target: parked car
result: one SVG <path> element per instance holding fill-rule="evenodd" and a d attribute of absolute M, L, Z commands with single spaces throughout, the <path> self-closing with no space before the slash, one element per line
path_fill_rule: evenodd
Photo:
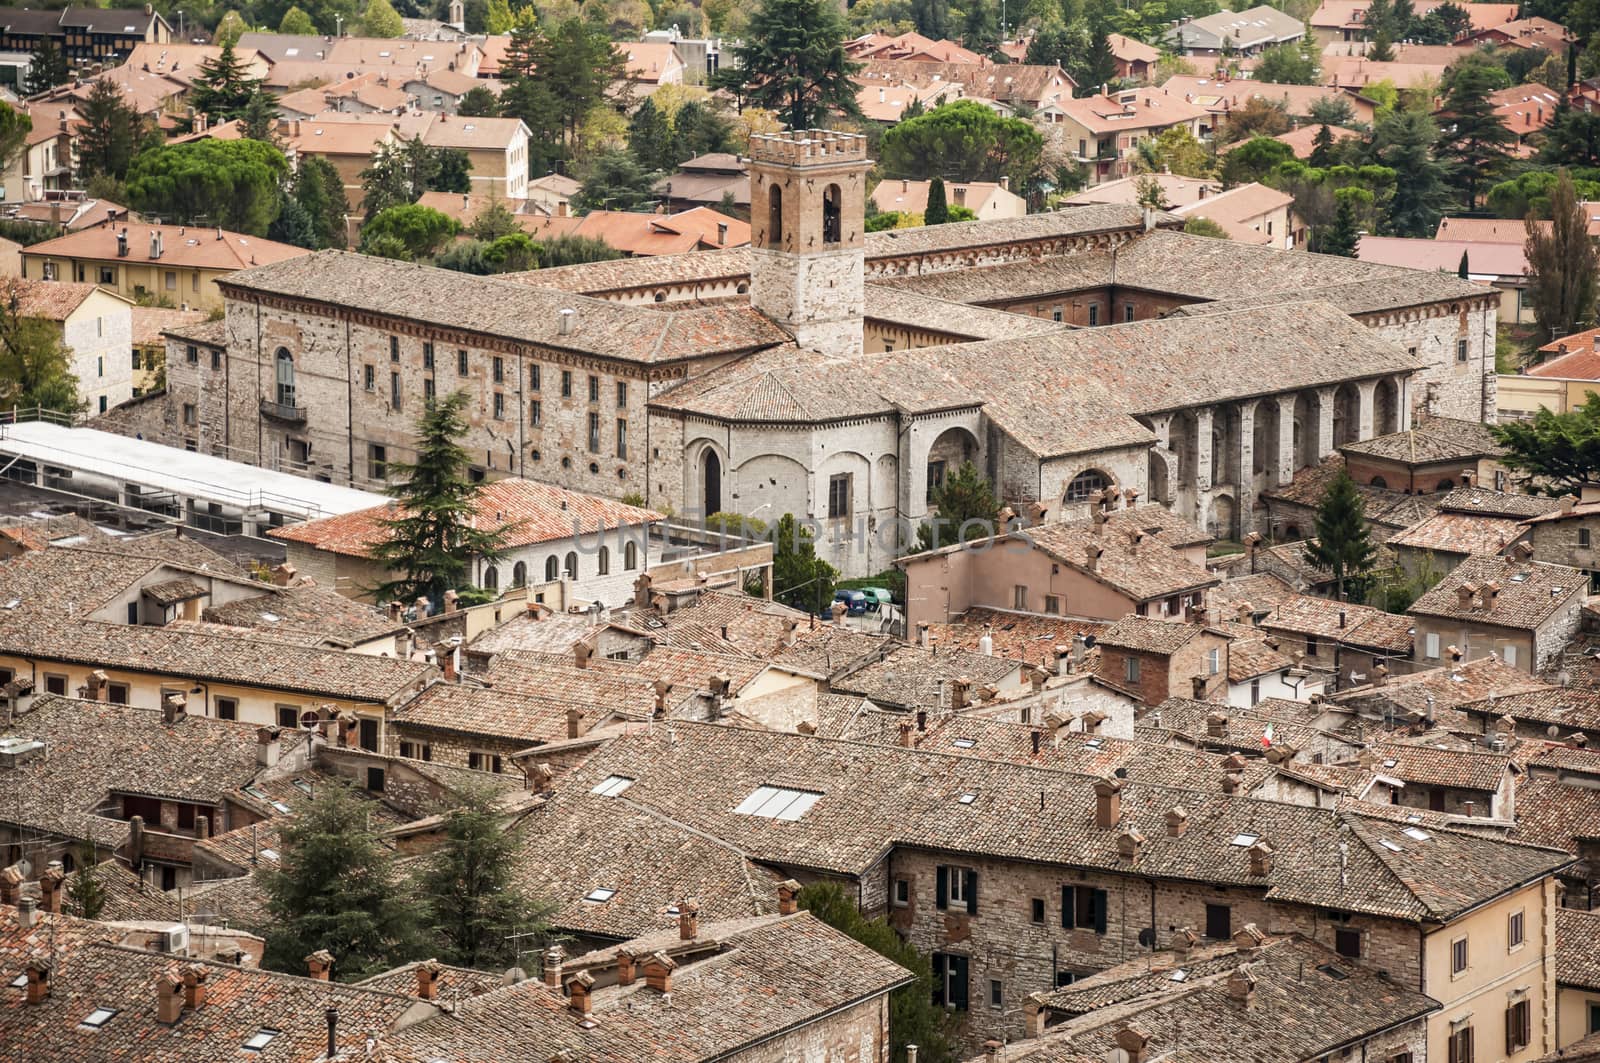
<path fill-rule="evenodd" d="M 849 589 L 840 589 L 835 592 L 834 599 L 835 603 L 843 602 L 847 607 L 848 615 L 855 616 L 861 615 L 867 612 L 869 608 L 869 599 L 862 591 Z"/>
<path fill-rule="evenodd" d="M 867 597 L 867 611 L 877 613 L 884 607 L 892 604 L 892 597 L 890 591 L 884 588 L 874 587 L 862 588 L 862 593 Z"/>

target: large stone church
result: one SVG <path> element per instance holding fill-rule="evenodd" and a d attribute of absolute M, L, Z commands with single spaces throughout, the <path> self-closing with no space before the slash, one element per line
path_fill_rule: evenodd
<path fill-rule="evenodd" d="M 974 461 L 1015 509 L 1046 520 L 1082 514 L 1104 488 L 1132 489 L 1226 538 L 1270 529 L 1260 497 L 1346 442 L 1406 428 L 1417 409 L 1474 420 L 1493 417 L 1495 292 L 1452 277 L 1183 234 L 1175 217 L 1131 207 L 1091 206 L 1019 218 L 866 234 L 863 224 L 869 162 L 861 136 L 813 131 L 754 137 L 750 149 L 752 240 L 749 248 L 598 263 L 488 278 L 331 250 L 240 272 L 223 281 L 225 320 L 169 337 L 166 427 L 173 443 L 360 486 L 382 479 L 388 462 L 406 457 L 424 397 L 465 389 L 471 397 L 470 449 L 483 476 L 519 475 L 613 497 L 632 495 L 683 516 L 728 510 L 770 520 L 786 513 L 811 516 L 825 527 L 823 552 L 847 574 L 881 571 L 896 552 L 890 530 L 925 520 L 933 487 L 963 462 Z"/>

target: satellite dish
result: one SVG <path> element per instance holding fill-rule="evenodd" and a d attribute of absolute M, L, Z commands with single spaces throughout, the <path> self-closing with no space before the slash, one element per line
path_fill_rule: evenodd
<path fill-rule="evenodd" d="M 1086 634 L 1084 637 L 1084 644 L 1086 649 L 1091 649 L 1096 645 L 1097 641 L 1096 636 L 1092 634 Z"/>
<path fill-rule="evenodd" d="M 1156 942 L 1156 932 L 1154 928 L 1143 928 L 1139 931 L 1138 942 L 1141 947 L 1150 948 L 1154 949 Z"/>
<path fill-rule="evenodd" d="M 1550 738 L 1554 739 L 1559 736 L 1559 726 L 1552 724 L 1547 727 L 1547 734 Z"/>

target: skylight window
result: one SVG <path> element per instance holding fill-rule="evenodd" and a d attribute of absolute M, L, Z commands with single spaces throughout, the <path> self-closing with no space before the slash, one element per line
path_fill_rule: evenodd
<path fill-rule="evenodd" d="M 756 816 L 784 821 L 797 821 L 824 795 L 815 792 L 765 785 L 757 788 L 734 812 L 738 814 Z"/>
<path fill-rule="evenodd" d="M 1404 851 L 1401 845 L 1389 839 L 1380 839 L 1380 845 L 1392 852 L 1398 853 Z"/>
<path fill-rule="evenodd" d="M 1187 980 L 1188 976 L 1187 970 L 1177 969 L 1169 973 L 1168 979 L 1175 982 L 1182 982 Z"/>
<path fill-rule="evenodd" d="M 607 797 L 616 797 L 635 782 L 633 778 L 616 775 L 610 775 L 590 791 L 591 793 Z"/>
<path fill-rule="evenodd" d="M 960 795 L 958 799 L 961 804 L 966 805 L 970 805 L 974 803 L 977 795 L 971 792 L 967 792 Z"/>
<path fill-rule="evenodd" d="M 1530 576 L 1529 571 L 1523 571 L 1515 574 L 1510 577 L 1510 582 L 1522 583 L 1528 580 Z"/>
<path fill-rule="evenodd" d="M 1432 835 L 1418 827 L 1411 826 L 1403 829 L 1402 833 L 1408 837 L 1416 841 L 1429 841 Z"/>
<path fill-rule="evenodd" d="M 80 1028 L 96 1030 L 100 1029 L 117 1013 L 116 1009 L 100 1008 L 96 1007 L 79 1024 Z"/>
<path fill-rule="evenodd" d="M 1317 969 L 1329 977 L 1337 981 L 1342 981 L 1348 979 L 1349 975 L 1347 972 L 1331 964 L 1319 965 Z"/>
<path fill-rule="evenodd" d="M 261 857 L 274 862 L 279 861 L 280 855 L 275 849 L 269 848 L 264 848 L 259 851 Z"/>
<path fill-rule="evenodd" d="M 312 794 L 313 790 L 311 783 L 303 779 L 294 779 L 293 785 L 308 795 Z"/>
<path fill-rule="evenodd" d="M 592 890 L 584 896 L 583 901 L 593 903 L 603 903 L 609 900 L 616 895 L 617 890 L 613 888 L 597 888 Z"/>
<path fill-rule="evenodd" d="M 1247 848 L 1255 844 L 1259 839 L 1259 835 L 1252 833 L 1240 833 L 1233 836 L 1230 843 L 1235 846 Z"/>
<path fill-rule="evenodd" d="M 288 814 L 291 810 L 287 804 L 280 801 L 274 800 L 270 802 L 275 810 L 281 814 Z"/>
<path fill-rule="evenodd" d="M 260 613 L 260 617 L 264 622 L 273 623 L 280 621 L 281 617 L 277 614 L 270 612 L 264 611 Z"/>
<path fill-rule="evenodd" d="M 1384 760 L 1383 765 L 1386 768 L 1395 768 L 1398 763 L 1396 759 L 1391 758 Z"/>
<path fill-rule="evenodd" d="M 953 743 L 957 748 L 968 749 L 974 748 L 977 743 L 975 739 L 967 737 L 953 739 Z"/>
<path fill-rule="evenodd" d="M 12 988 L 26 988 L 27 984 L 27 978 L 26 974 L 20 974 L 8 984 Z"/>
<path fill-rule="evenodd" d="M 253 1051 L 261 1051 L 280 1034 L 280 1030 L 269 1028 L 262 1028 L 249 1038 L 241 1047 L 246 1050 Z"/>
<path fill-rule="evenodd" d="M 1100 749 L 1103 745 L 1103 740 L 1097 737 L 1088 739 L 1084 743 L 1087 748 Z"/>

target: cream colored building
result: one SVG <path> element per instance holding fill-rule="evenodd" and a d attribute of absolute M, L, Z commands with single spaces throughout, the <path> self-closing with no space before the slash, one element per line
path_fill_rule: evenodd
<path fill-rule="evenodd" d="M 63 344 L 71 351 L 71 369 L 77 380 L 78 395 L 90 415 L 102 413 L 134 397 L 131 349 L 131 301 L 90 284 L 28 281 L 12 278 L 0 283 L 5 299 L 15 299 L 19 315 L 49 321 L 58 328 Z"/>

